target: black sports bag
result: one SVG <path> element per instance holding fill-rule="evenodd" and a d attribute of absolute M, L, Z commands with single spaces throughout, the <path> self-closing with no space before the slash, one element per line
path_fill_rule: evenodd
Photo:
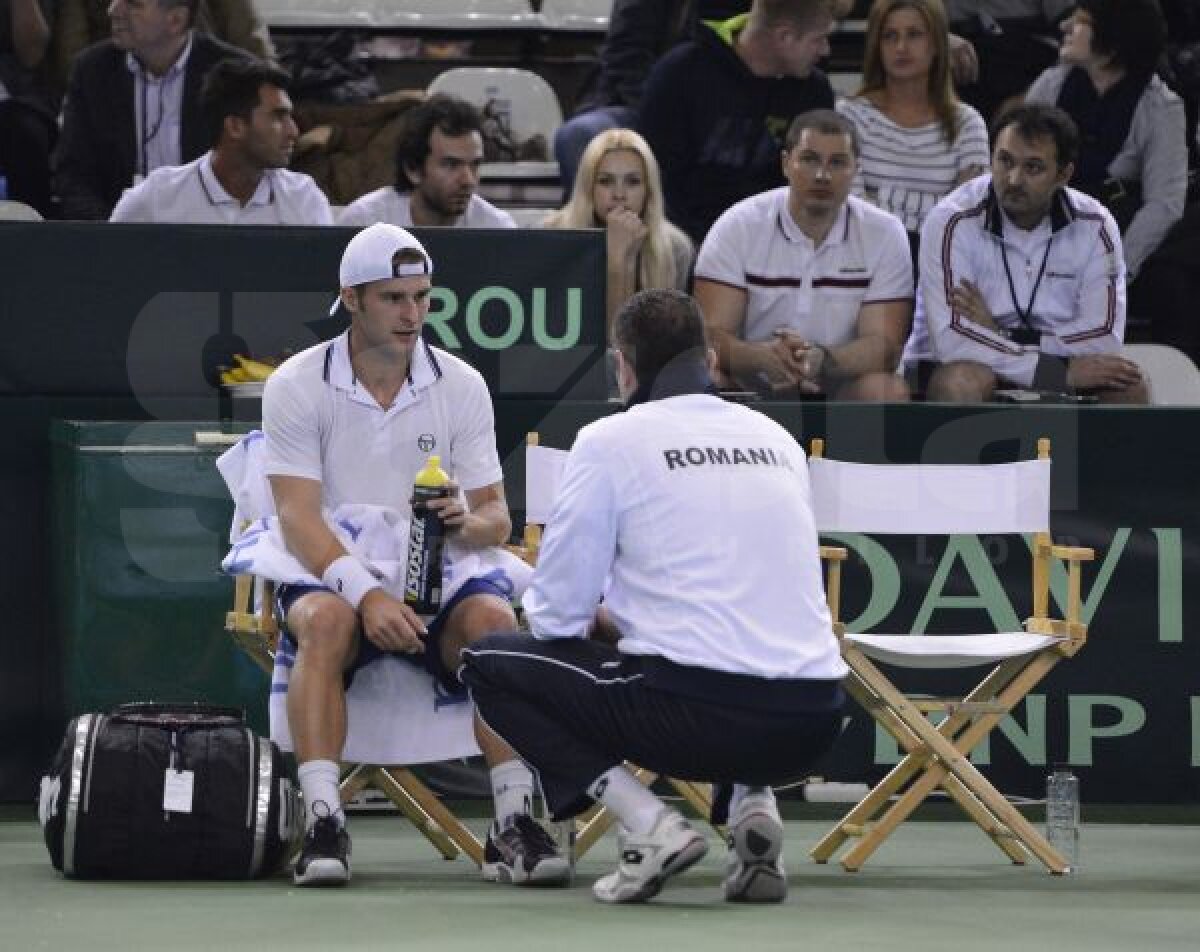
<path fill-rule="evenodd" d="M 147 703 L 123 705 L 108 713 L 87 713 L 71 720 L 49 775 L 42 778 L 38 813 L 54 867 L 73 878 L 189 879 L 250 878 L 273 874 L 290 854 L 299 828 L 299 797 L 277 745 L 248 729 L 241 710 L 201 705 Z"/>

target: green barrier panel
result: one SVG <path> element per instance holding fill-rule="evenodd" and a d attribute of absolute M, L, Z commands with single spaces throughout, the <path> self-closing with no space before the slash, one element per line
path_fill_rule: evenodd
<path fill-rule="evenodd" d="M 232 507 L 214 463 L 219 451 L 194 447 L 195 426 L 184 424 L 87 424 L 55 422 L 52 431 L 54 569 L 58 593 L 65 712 L 67 716 L 134 700 L 199 700 L 246 707 L 252 724 L 265 732 L 267 678 L 223 632 L 224 612 L 231 606 L 233 582 L 216 569 L 225 547 Z"/>

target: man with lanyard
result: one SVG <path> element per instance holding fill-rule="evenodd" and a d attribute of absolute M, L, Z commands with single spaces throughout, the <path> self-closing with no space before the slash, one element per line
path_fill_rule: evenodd
<path fill-rule="evenodd" d="M 260 59 L 241 58 L 218 62 L 206 77 L 200 104 L 215 143 L 211 151 L 186 165 L 161 167 L 123 195 L 109 220 L 116 222 L 293 225 L 329 225 L 334 222 L 327 199 L 310 176 L 287 169 L 299 134 L 288 92 L 290 74 Z"/>
<path fill-rule="evenodd" d="M 343 548 L 323 515 L 348 502 L 408 511 L 414 478 L 430 453 L 438 453 L 455 483 L 447 497 L 427 503 L 439 511 L 451 537 L 468 550 L 502 545 L 512 530 L 495 442 L 492 404 L 482 377 L 465 362 L 422 341 L 421 332 L 430 302 L 432 262 L 422 245 L 405 229 L 381 223 L 362 230 L 348 243 L 340 263 L 340 302 L 351 315 L 350 331 L 289 358 L 268 380 L 263 399 L 266 469 L 287 548 L 324 585 L 280 585 L 277 598 L 296 652 L 286 700 L 305 805 L 307 834 L 293 877 L 299 886 L 341 885 L 350 879 L 350 845 L 338 794 L 339 763 L 347 732 L 345 689 L 357 670 L 384 652 L 411 658 L 449 689 L 460 687 L 455 674 L 462 647 L 489 632 L 511 629 L 515 623 L 507 592 L 490 577 L 468 578 L 428 624 L 402 601 L 389 594 L 369 567 Z M 530 816 L 533 776 L 508 746 L 477 723 L 476 737 L 490 768 L 497 815 L 485 844 L 484 878 L 519 884 L 566 884 L 571 870 L 543 829 Z"/>
<path fill-rule="evenodd" d="M 838 736 L 844 669 L 826 605 L 804 453 L 787 431 L 760 413 L 716 397 L 709 382 L 716 355 L 707 347 L 700 309 L 689 296 L 673 290 L 645 290 L 635 295 L 617 312 L 615 330 L 617 379 L 627 410 L 582 428 L 569 455 L 534 576 L 522 602 L 532 635 L 495 635 L 464 650 L 464 675 L 482 720 L 538 770 L 549 807 L 557 820 L 571 817 L 598 800 L 626 827 L 618 870 L 593 884 L 600 902 L 641 902 L 657 894 L 664 881 L 705 856 L 707 841 L 676 810 L 663 804 L 622 765 L 625 759 L 665 775 L 727 784 L 730 837 L 724 894 L 731 901 L 781 902 L 788 887 L 781 860 L 783 826 L 769 785 L 802 776 Z"/>
<path fill-rule="evenodd" d="M 920 252 L 920 292 L 936 367 L 928 383 L 927 397 L 934 401 L 965 402 L 990 400 L 998 386 L 1091 396 L 1108 403 L 1145 403 L 1148 395 L 1136 364 L 1120 356 L 1125 324 L 1125 275 L 1119 232 L 1110 214 L 1099 202 L 1067 186 L 1077 149 L 1077 133 L 1071 118 L 1055 107 L 1029 104 L 1009 110 L 996 122 L 991 173 L 964 184 L 935 206 L 922 229 Z"/>
<path fill-rule="evenodd" d="M 62 201 L 63 219 L 107 220 L 124 189 L 141 181 L 155 168 L 180 165 L 200 157 L 211 143 L 199 102 L 202 81 L 210 68 L 222 59 L 244 57 L 245 52 L 191 28 L 197 0 L 113 0 L 109 10 L 113 37 L 86 49 L 74 63 L 63 109 L 62 126 L 56 153 L 56 187 Z"/>

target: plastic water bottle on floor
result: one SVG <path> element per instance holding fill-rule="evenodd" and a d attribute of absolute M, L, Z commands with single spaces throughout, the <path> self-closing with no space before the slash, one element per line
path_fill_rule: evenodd
<path fill-rule="evenodd" d="M 1056 766 L 1048 777 L 1046 795 L 1046 837 L 1050 845 L 1064 857 L 1069 867 L 1068 872 L 1073 873 L 1078 872 L 1079 861 L 1080 807 L 1078 778 L 1065 766 Z"/>

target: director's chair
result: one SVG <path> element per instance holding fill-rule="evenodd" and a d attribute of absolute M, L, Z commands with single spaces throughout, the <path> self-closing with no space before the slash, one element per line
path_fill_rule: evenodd
<path fill-rule="evenodd" d="M 541 446 L 538 432 L 529 432 L 526 437 L 525 460 L 525 495 L 526 517 L 521 546 L 514 550 L 531 565 L 535 565 L 541 542 L 543 529 L 551 514 L 567 451 Z M 599 804 L 576 820 L 573 852 L 576 857 L 582 856 L 614 823 L 612 815 Z M 665 777 L 665 781 L 706 821 L 711 816 L 712 798 L 712 785 Z M 644 785 L 651 786 L 660 776 L 645 768 L 627 765 Z"/>
<path fill-rule="evenodd" d="M 847 691 L 898 743 L 906 755 L 810 852 L 818 863 L 828 862 L 849 840 L 857 840 L 840 861 L 847 871 L 856 871 L 933 790 L 943 789 L 1014 863 L 1023 864 L 1031 854 L 1055 875 L 1069 871 L 1064 859 L 968 759 L 969 752 L 1063 659 L 1075 655 L 1086 642 L 1086 626 L 1081 620 L 1080 565 L 1094 557 L 1092 549 L 1054 545 L 1049 534 L 1050 490 L 1049 440 L 1040 439 L 1037 460 L 995 465 L 868 465 L 825 459 L 823 441 L 814 440 L 809 466 L 818 532 L 925 535 L 1032 533 L 1032 612 L 1022 631 L 958 635 L 860 634 L 847 632 L 840 618 L 840 561 L 829 562 L 827 593 L 844 660 L 851 670 L 846 680 Z M 879 667 L 925 669 L 991 666 L 984 679 L 961 697 L 930 699 L 907 696 Z M 1048 616 L 1051 558 L 1066 560 L 1068 571 L 1066 618 Z M 926 714 L 942 715 L 935 725 Z"/>
<path fill-rule="evenodd" d="M 483 861 L 483 844 L 409 768 L 412 764 L 452 759 L 477 753 L 467 704 L 458 705 L 462 710 L 441 712 L 441 722 L 433 728 L 444 741 L 442 756 L 429 757 L 422 742 L 413 746 L 423 754 L 402 764 L 377 762 L 365 756 L 371 743 L 354 740 L 354 722 L 391 716 L 402 723 L 407 718 L 398 710 L 383 710 L 383 702 L 370 696 L 370 686 L 387 686 L 377 694 L 403 695 L 437 705 L 436 690 L 429 675 L 396 659 L 380 659 L 362 668 L 347 694 L 350 727 L 339 790 L 344 804 L 367 788 L 378 790 L 425 836 L 446 860 L 464 854 L 479 866 Z M 271 736 L 286 749 L 290 748 L 284 697 L 278 697 L 280 637 L 274 586 L 272 581 L 243 574 L 235 576 L 233 608 L 225 614 L 225 628 L 237 645 L 272 679 Z M 234 447 L 243 438 L 239 435 L 196 433 L 197 445 Z"/>

